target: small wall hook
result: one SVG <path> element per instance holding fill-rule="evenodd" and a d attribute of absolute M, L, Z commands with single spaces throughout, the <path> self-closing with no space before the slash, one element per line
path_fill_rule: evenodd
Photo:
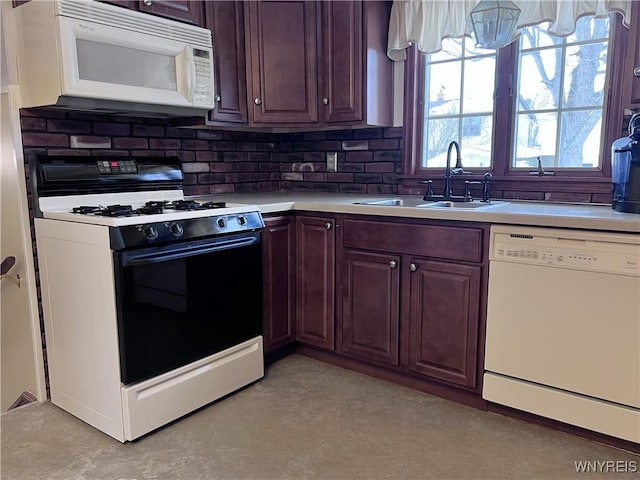
<path fill-rule="evenodd" d="M 21 280 L 19 274 L 14 277 L 8 274 L 9 270 L 15 265 L 16 260 L 14 256 L 7 256 L 2 262 L 0 266 L 0 280 L 6 278 L 14 283 L 20 288 L 21 284 Z"/>

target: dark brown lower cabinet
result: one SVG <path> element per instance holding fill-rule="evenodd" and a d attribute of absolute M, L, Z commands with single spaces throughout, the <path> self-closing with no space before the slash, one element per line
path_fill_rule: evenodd
<path fill-rule="evenodd" d="M 478 325 L 479 321 L 481 267 L 418 259 L 413 258 L 410 265 L 410 320 L 409 369 L 418 373 L 454 384 L 472 388 L 476 387 Z"/>
<path fill-rule="evenodd" d="M 414 378 L 463 389 L 475 395 L 479 393 L 478 371 L 482 361 L 479 343 L 484 314 L 487 263 L 486 258 L 488 226 L 476 224 L 407 221 L 403 222 L 345 216 L 341 221 L 339 280 L 338 353 L 381 367 L 385 366 Z"/>
<path fill-rule="evenodd" d="M 294 217 L 288 216 L 265 218 L 266 227 L 263 231 L 262 238 L 263 266 L 263 298 L 264 352 L 268 353 L 295 341 L 295 311 L 294 307 L 295 275 L 295 224 Z"/>
<path fill-rule="evenodd" d="M 341 259 L 340 286 L 340 299 L 342 307 L 341 318 L 341 352 L 359 358 L 394 366 L 399 364 L 398 347 L 399 323 L 400 257 L 396 255 L 353 250 L 343 250 Z"/>
<path fill-rule="evenodd" d="M 335 284 L 335 229 L 336 223 L 334 218 L 318 216 L 297 216 L 296 222 L 296 338 L 298 342 L 334 351 L 334 322 Z"/>

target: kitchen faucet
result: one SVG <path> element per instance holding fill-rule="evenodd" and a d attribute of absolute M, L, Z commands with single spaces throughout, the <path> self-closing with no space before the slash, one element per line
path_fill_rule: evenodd
<path fill-rule="evenodd" d="M 426 201 L 449 201 L 468 202 L 473 200 L 468 190 L 468 185 L 472 182 L 465 182 L 465 193 L 461 196 L 454 195 L 452 189 L 452 174 L 470 173 L 464 171 L 461 158 L 461 148 L 458 142 L 454 141 L 451 141 L 448 147 L 446 160 L 446 164 L 444 180 L 444 189 L 442 195 L 434 195 L 432 189 L 432 180 L 427 180 L 427 190 L 423 198 Z M 456 162 L 454 167 L 451 167 L 451 154 L 454 146 L 456 150 Z M 487 181 L 487 193 L 488 191 L 488 179 Z"/>
<path fill-rule="evenodd" d="M 455 141 L 451 141 L 448 147 L 446 160 L 445 179 L 445 183 L 444 187 L 443 196 L 447 199 L 453 197 L 453 194 L 451 186 L 451 175 L 454 174 L 462 173 L 463 169 L 461 159 L 461 151 L 459 143 Z M 454 168 L 451 168 L 451 153 L 454 145 L 456 149 L 456 164 Z"/>

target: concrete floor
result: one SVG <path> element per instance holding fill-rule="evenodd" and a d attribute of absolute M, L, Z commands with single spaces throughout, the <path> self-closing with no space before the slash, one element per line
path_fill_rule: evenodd
<path fill-rule="evenodd" d="M 156 480 L 263 479 L 532 479 L 612 478 L 620 480 L 640 477 L 637 472 L 598 474 L 576 473 L 575 461 L 620 461 L 629 470 L 640 469 L 640 457 L 576 437 L 495 414 L 480 411 L 294 354 L 271 366 L 262 381 L 134 442 L 121 444 L 49 403 L 24 406 L 1 416 L 1 476 L 2 480 L 73 479 Z"/>

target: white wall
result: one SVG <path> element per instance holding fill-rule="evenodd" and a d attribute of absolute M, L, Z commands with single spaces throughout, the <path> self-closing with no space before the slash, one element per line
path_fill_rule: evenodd
<path fill-rule="evenodd" d="M 0 53 L 1 57 L 0 118 L 0 261 L 7 256 L 15 256 L 16 263 L 10 272 L 11 276 L 21 275 L 21 287 L 5 279 L 0 282 L 0 350 L 1 354 L 0 371 L 0 410 L 4 412 L 25 390 L 35 394 L 39 401 L 46 400 L 43 359 L 41 344 L 32 248 L 29 223 L 19 118 L 19 112 L 14 103 L 18 90 L 17 86 L 9 84 L 10 75 L 5 48 L 4 29 L 2 25 L 2 10 L 12 3 L 0 1 Z"/>

